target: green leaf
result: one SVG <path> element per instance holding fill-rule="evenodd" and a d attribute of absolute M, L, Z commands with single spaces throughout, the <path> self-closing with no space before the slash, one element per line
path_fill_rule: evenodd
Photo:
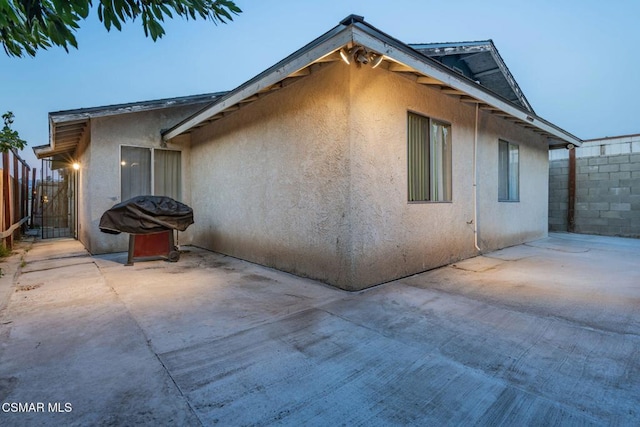
<path fill-rule="evenodd" d="M 0 152 L 6 152 L 12 149 L 21 150 L 28 144 L 25 140 L 21 139 L 17 131 L 11 129 L 11 124 L 12 126 L 14 119 L 13 112 L 9 111 L 2 115 L 2 118 L 4 122 L 4 126 L 0 131 Z"/>
<path fill-rule="evenodd" d="M 159 6 L 162 10 L 162 12 L 170 18 L 172 18 L 173 17 L 171 12 L 169 8 L 164 4 L 161 3 Z"/>
<path fill-rule="evenodd" d="M 162 37 L 165 33 L 164 29 L 158 22 L 154 20 L 150 20 L 148 23 L 150 33 L 152 40 L 156 41 L 157 39 Z"/>
<path fill-rule="evenodd" d="M 20 57 L 24 55 L 35 56 L 38 51 L 56 45 L 68 50 L 68 46 L 79 47 L 74 33 L 93 10 L 92 0 L 0 0 L 0 43 L 7 55 Z M 135 22 L 141 14 L 142 24 L 146 36 L 150 36 L 155 41 L 166 33 L 160 22 L 164 22 L 165 17 L 172 18 L 176 16 L 189 20 L 199 18 L 215 23 L 232 21 L 234 16 L 243 12 L 232 0 L 95 0 L 98 18 L 109 32 L 113 26 L 120 31 L 123 24 L 130 20 Z"/>

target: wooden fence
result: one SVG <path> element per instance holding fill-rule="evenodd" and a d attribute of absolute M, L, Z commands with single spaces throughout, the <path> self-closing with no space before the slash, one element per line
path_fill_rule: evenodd
<path fill-rule="evenodd" d="M 2 154 L 2 179 L 0 187 L 0 199 L 2 203 L 0 211 L 0 236 L 5 247 L 9 249 L 13 248 L 13 241 L 21 236 L 21 232 L 26 231 L 27 223 L 29 216 L 29 173 L 31 169 L 27 163 L 13 150 Z M 35 177 L 35 168 L 33 171 Z"/>

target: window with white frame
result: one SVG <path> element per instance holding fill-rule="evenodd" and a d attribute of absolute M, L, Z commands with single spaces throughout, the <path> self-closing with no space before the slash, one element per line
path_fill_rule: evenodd
<path fill-rule="evenodd" d="M 408 112 L 408 198 L 410 202 L 426 201 L 447 202 L 452 201 L 452 162 L 451 125 L 421 115 Z"/>
<path fill-rule="evenodd" d="M 499 139 L 499 163 L 498 168 L 499 172 L 498 195 L 499 201 L 519 201 L 519 146 Z"/>
<path fill-rule="evenodd" d="M 120 166 L 121 172 L 121 201 L 127 200 L 133 197 L 143 195 L 150 195 L 167 196 L 177 200 L 181 200 L 181 155 L 180 151 L 128 146 L 121 146 Z"/>

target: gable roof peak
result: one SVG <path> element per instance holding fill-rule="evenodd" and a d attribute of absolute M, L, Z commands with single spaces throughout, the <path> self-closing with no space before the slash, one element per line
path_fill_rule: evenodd
<path fill-rule="evenodd" d="M 580 140 L 562 129 L 537 116 L 526 101 L 522 104 L 510 86 L 511 79 L 506 79 L 508 71 L 502 64 L 492 41 L 478 42 L 485 46 L 476 57 L 471 56 L 468 50 L 463 50 L 460 58 L 450 58 L 465 63 L 467 74 L 458 72 L 449 62 L 448 53 L 440 55 L 428 44 L 420 46 L 406 44 L 376 28 L 357 15 L 350 15 L 335 27 L 261 73 L 219 98 L 207 107 L 162 132 L 162 140 L 167 141 L 224 118 L 238 109 L 243 108 L 274 92 L 317 72 L 328 64 L 343 60 L 343 50 L 358 46 L 382 58 L 383 68 L 390 72 L 406 75 L 417 84 L 438 87 L 444 94 L 459 98 L 460 102 L 475 104 L 477 109 L 486 109 L 545 136 L 549 144 L 561 145 L 565 142 L 580 145 Z M 502 79 L 507 81 L 502 83 L 508 88 L 505 96 L 492 89 L 488 81 L 493 78 Z"/>
<path fill-rule="evenodd" d="M 472 41 L 454 42 L 409 44 L 409 46 L 422 54 L 431 58 L 464 75 L 496 93 L 511 102 L 519 105 L 534 114 L 533 109 L 499 53 L 492 39 L 481 41 Z"/>
<path fill-rule="evenodd" d="M 365 23 L 364 16 L 363 16 L 352 14 L 344 18 L 341 22 L 340 20 L 340 24 L 347 26 L 355 23 L 358 22 Z"/>

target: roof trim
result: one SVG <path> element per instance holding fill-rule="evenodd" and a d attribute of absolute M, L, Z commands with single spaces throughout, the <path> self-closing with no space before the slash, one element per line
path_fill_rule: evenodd
<path fill-rule="evenodd" d="M 455 95 L 462 95 L 477 103 L 486 105 L 488 109 L 499 111 L 504 115 L 547 136 L 550 144 L 568 144 L 581 145 L 580 139 L 522 107 L 517 105 L 475 82 L 467 77 L 454 72 L 448 67 L 390 36 L 361 20 L 354 14 L 342 21 L 350 24 L 346 26 L 339 25 L 250 80 L 216 100 L 214 103 L 162 133 L 163 140 L 167 141 L 205 123 L 218 114 L 235 109 L 241 101 L 254 97 L 261 91 L 282 81 L 350 43 L 360 45 L 384 55 L 387 60 L 407 68 L 407 72 L 412 72 L 440 82 Z M 558 139 L 559 143 L 551 140 Z"/>
<path fill-rule="evenodd" d="M 84 135 L 89 126 L 90 119 L 93 118 L 156 110 L 166 108 L 205 103 L 211 103 L 228 92 L 212 93 L 161 99 L 104 106 L 49 112 L 49 144 L 31 148 L 38 159 L 56 156 L 62 156 L 71 157 Z"/>
<path fill-rule="evenodd" d="M 210 101 L 212 102 L 228 92 L 212 93 L 177 97 L 118 104 L 104 106 L 57 111 L 49 113 L 49 117 L 56 123 L 66 122 L 80 119 L 132 113 L 190 104 Z"/>
<path fill-rule="evenodd" d="M 463 47 L 480 47 L 488 45 L 492 40 L 482 40 L 480 41 L 449 42 L 425 43 L 410 43 L 407 45 L 417 50 L 424 48 L 435 49 L 441 49 Z"/>
<path fill-rule="evenodd" d="M 256 76 L 235 89 L 227 93 L 211 105 L 165 131 L 162 136 L 165 141 L 169 140 L 187 131 L 219 113 L 235 105 L 242 100 L 252 96 L 265 89 L 277 83 L 321 58 L 328 55 L 352 41 L 352 36 L 348 26 L 338 25 L 323 35 Z M 352 14 L 349 18 L 356 16 Z"/>
<path fill-rule="evenodd" d="M 533 108 L 527 99 L 499 52 L 493 41 L 491 39 L 483 41 L 436 43 L 409 44 L 410 47 L 419 51 L 431 49 L 434 50 L 433 56 L 462 55 L 467 54 L 472 56 L 475 53 L 489 52 L 497 67 L 495 70 L 489 70 L 495 72 L 500 71 L 513 92 L 523 106 L 529 111 L 535 113 Z M 465 52 L 464 48 L 477 48 L 471 53 Z M 474 77 L 481 77 L 480 73 L 476 73 Z M 427 56 L 431 57 L 431 54 L 423 53 Z M 437 51 L 444 50 L 441 52 Z"/>

